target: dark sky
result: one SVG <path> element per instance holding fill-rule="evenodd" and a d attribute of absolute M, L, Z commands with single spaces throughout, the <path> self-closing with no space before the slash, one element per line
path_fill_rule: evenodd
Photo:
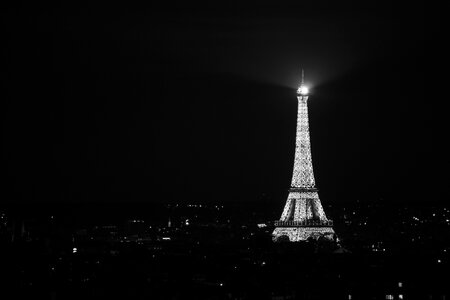
<path fill-rule="evenodd" d="M 446 136 L 442 126 L 436 126 L 438 107 L 436 62 L 440 20 L 435 8 L 425 1 L 403 5 L 374 0 L 358 7 L 346 1 L 330 6 L 326 2 L 272 1 L 191 3 L 171 1 L 170 5 L 118 6 L 107 4 L 48 7 L 37 5 L 15 4 L 2 10 L 4 37 L 2 83 L 2 177 L 1 202 L 14 202 L 207 201 L 248 201 L 261 199 L 283 203 L 290 183 L 295 143 L 296 103 L 295 92 L 303 66 L 310 88 L 310 122 L 314 168 L 322 199 L 326 203 L 382 198 L 386 201 L 411 200 L 447 200 L 446 180 L 439 170 L 449 164 L 437 142 Z"/>

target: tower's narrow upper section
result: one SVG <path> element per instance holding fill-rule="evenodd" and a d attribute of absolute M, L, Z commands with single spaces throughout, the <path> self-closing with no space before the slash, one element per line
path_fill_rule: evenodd
<path fill-rule="evenodd" d="M 298 105 L 296 140 L 295 157 L 293 175 L 291 184 L 291 188 L 310 189 L 315 189 L 315 182 L 312 163 L 311 152 L 309 128 L 307 100 L 308 98 L 308 89 L 304 83 L 304 74 L 302 69 L 302 81 L 300 86 L 297 91 Z"/>

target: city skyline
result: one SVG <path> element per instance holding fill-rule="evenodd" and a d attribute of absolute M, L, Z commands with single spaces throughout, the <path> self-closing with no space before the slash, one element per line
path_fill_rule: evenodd
<path fill-rule="evenodd" d="M 75 3 L 7 2 L 0 11 L 4 40 L 0 98 L 2 154 L 0 173 L 0 272 L 3 284 L 2 299 L 233 299 L 237 300 L 350 299 L 446 299 L 449 294 L 447 273 L 450 260 L 449 152 L 444 144 L 447 136 L 442 47 L 441 9 L 430 2 L 350 1 L 188 1 L 175 0 L 161 3 Z"/>

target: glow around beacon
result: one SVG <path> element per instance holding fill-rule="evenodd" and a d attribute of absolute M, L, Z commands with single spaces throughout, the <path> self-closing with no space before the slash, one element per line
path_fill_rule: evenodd
<path fill-rule="evenodd" d="M 297 92 L 302 95 L 306 95 L 310 92 L 309 91 L 308 87 L 307 87 L 303 85 L 302 85 L 298 88 Z"/>

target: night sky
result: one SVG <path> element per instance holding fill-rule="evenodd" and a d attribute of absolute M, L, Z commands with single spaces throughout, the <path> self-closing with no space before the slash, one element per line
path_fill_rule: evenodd
<path fill-rule="evenodd" d="M 2 104 L 2 176 L 1 203 L 72 202 L 265 201 L 284 203 L 291 177 L 294 154 L 297 101 L 295 91 L 301 79 L 301 68 L 305 69 L 306 83 L 312 88 L 309 104 L 312 151 L 316 180 L 323 203 L 376 199 L 380 201 L 448 201 L 447 180 L 440 170 L 449 164 L 438 142 L 447 136 L 443 126 L 437 126 L 437 103 L 444 100 L 438 93 L 437 54 L 440 19 L 434 8 L 425 1 L 403 5 L 382 1 L 356 6 L 344 1 L 331 6 L 323 2 L 256 1 L 246 4 L 237 1 L 191 4 L 171 0 L 169 5 L 126 6 L 103 5 L 51 6 L 12 4 L 2 10 L 3 33 Z"/>

